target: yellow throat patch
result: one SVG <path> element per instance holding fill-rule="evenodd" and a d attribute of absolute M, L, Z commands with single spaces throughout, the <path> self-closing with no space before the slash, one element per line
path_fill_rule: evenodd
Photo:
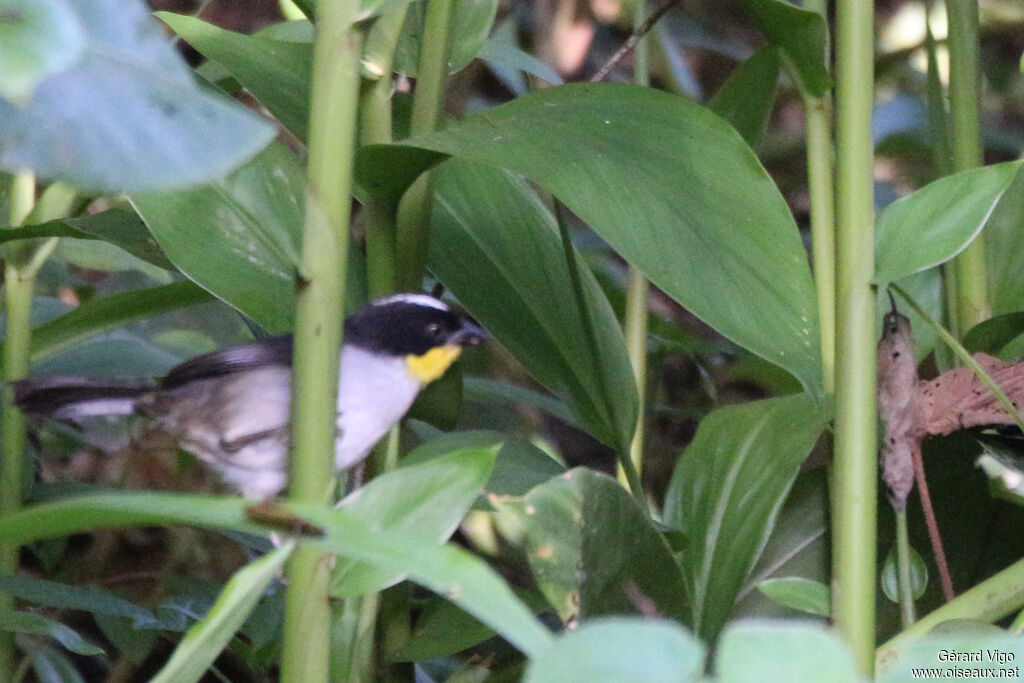
<path fill-rule="evenodd" d="M 426 384 L 441 377 L 462 352 L 462 347 L 458 345 L 446 345 L 433 348 L 421 355 L 408 354 L 406 358 L 408 367 L 412 375 L 422 383 Z"/>

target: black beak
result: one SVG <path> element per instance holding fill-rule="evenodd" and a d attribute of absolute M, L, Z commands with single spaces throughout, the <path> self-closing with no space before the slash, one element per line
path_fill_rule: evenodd
<path fill-rule="evenodd" d="M 462 324 L 460 329 L 451 336 L 450 343 L 457 344 L 463 346 L 473 346 L 483 344 L 492 337 L 477 323 L 466 315 L 462 320 Z"/>

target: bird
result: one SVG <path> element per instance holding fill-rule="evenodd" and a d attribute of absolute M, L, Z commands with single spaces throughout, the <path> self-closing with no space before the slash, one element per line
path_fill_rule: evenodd
<path fill-rule="evenodd" d="M 289 443 L 293 339 L 290 335 L 267 338 L 197 356 L 171 369 L 159 382 L 73 376 L 38 376 L 13 382 L 14 403 L 24 414 L 77 424 L 84 419 L 99 416 L 141 416 L 148 426 L 176 438 L 178 445 L 215 469 L 228 487 L 251 499 L 268 500 L 286 487 L 286 466 Z M 344 320 L 337 405 L 335 468 L 339 473 L 363 461 L 375 444 L 404 416 L 423 387 L 444 374 L 466 346 L 482 344 L 490 336 L 463 310 L 427 294 L 403 293 L 377 299 Z"/>

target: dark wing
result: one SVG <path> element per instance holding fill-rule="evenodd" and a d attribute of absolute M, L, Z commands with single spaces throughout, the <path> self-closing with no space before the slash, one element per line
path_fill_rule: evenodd
<path fill-rule="evenodd" d="M 195 357 L 173 368 L 164 379 L 160 386 L 163 389 L 173 389 L 195 380 L 212 378 L 257 368 L 272 366 L 288 366 L 292 365 L 293 349 L 292 336 L 270 337 L 246 344 L 216 351 Z"/>

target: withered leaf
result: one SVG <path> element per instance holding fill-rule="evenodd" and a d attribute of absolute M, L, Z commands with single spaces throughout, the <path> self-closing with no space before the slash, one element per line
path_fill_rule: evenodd
<path fill-rule="evenodd" d="M 890 500 L 894 508 L 899 511 L 905 509 L 906 500 L 913 486 L 914 476 L 912 456 L 914 448 L 919 447 L 922 436 L 922 413 L 917 393 L 918 377 L 913 350 L 913 340 L 909 320 L 894 309 L 883 318 L 883 335 L 877 347 L 877 402 L 879 414 L 885 424 L 885 432 L 880 460 L 883 472 L 883 478 L 889 488 Z"/>
<path fill-rule="evenodd" d="M 961 429 L 985 425 L 1014 424 L 1015 420 L 999 405 L 995 397 L 970 368 L 960 367 L 943 373 L 932 381 L 920 383 L 917 394 L 923 417 L 922 429 L 925 434 L 942 435 Z M 983 353 L 979 353 L 972 356 L 1002 390 L 1015 406 L 1020 405 L 1024 399 L 1024 363 L 1008 363 Z"/>

